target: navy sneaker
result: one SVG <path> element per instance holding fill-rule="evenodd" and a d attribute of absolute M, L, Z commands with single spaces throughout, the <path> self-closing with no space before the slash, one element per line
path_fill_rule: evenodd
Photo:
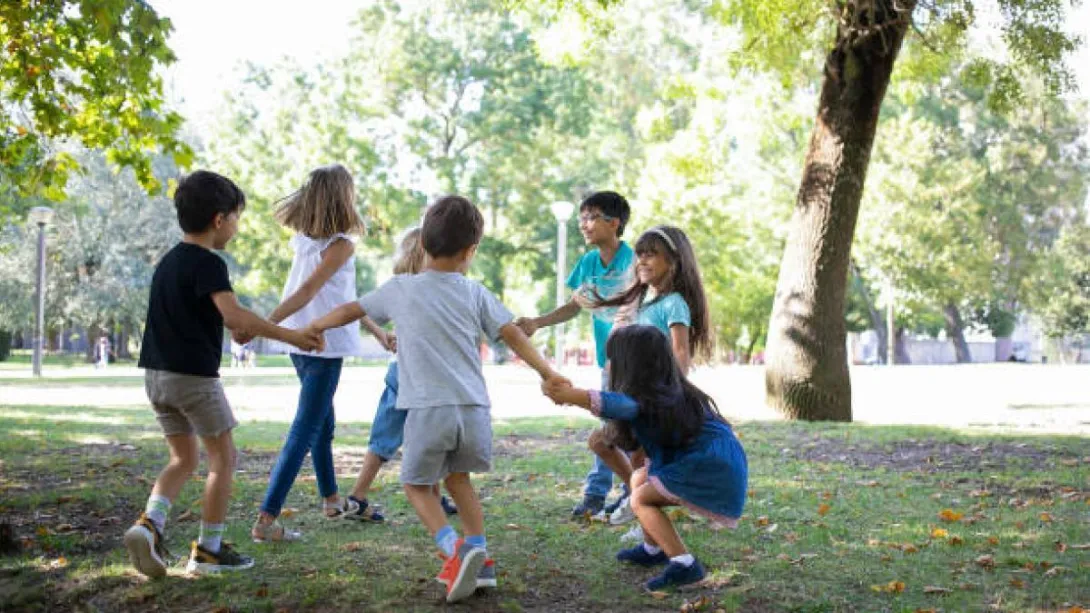
<path fill-rule="evenodd" d="M 448 516 L 458 515 L 458 507 L 445 495 L 440 497 L 440 503 L 443 509 L 444 513 Z"/>
<path fill-rule="evenodd" d="M 676 562 L 670 562 L 661 575 L 652 578 L 644 585 L 648 591 L 659 591 L 700 582 L 705 578 L 706 572 L 703 566 L 697 559 L 689 567 Z"/>
<path fill-rule="evenodd" d="M 352 496 L 348 496 L 345 510 L 342 515 L 345 519 L 362 522 L 381 523 L 385 522 L 385 517 L 372 505 L 365 499 L 361 500 Z"/>
<path fill-rule="evenodd" d="M 655 554 L 648 553 L 641 543 L 640 545 L 619 551 L 616 555 L 616 559 L 622 562 L 635 564 L 646 567 L 650 567 L 669 563 L 669 558 L 663 550 Z"/>
<path fill-rule="evenodd" d="M 580 504 L 576 505 L 571 512 L 572 519 L 576 519 L 588 516 L 593 516 L 602 511 L 605 501 L 604 497 L 598 496 L 586 495 Z"/>

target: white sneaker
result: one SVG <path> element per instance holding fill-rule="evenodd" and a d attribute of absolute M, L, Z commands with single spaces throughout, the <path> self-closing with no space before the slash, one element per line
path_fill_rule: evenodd
<path fill-rule="evenodd" d="M 631 508 L 630 500 L 630 496 L 626 496 L 610 516 L 609 521 L 610 525 L 622 525 L 635 519 L 635 515 Z"/>
<path fill-rule="evenodd" d="M 641 526 L 637 524 L 636 526 L 621 536 L 621 542 L 644 542 L 644 534 Z"/>

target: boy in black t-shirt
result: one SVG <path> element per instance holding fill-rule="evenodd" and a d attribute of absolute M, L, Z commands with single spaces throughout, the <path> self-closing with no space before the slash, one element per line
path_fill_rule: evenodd
<path fill-rule="evenodd" d="M 322 335 L 286 329 L 270 323 L 240 305 L 233 293 L 224 261 L 211 250 L 222 250 L 235 234 L 246 197 L 231 180 L 209 171 L 197 171 L 181 180 L 173 199 L 184 238 L 159 261 L 153 276 L 139 366 L 146 369 L 145 388 L 169 446 L 170 460 L 157 479 L 144 512 L 123 537 L 136 570 L 150 577 L 164 577 L 170 557 L 163 543 L 163 530 L 171 503 L 199 464 L 198 436 L 207 451 L 209 472 L 204 491 L 199 540 L 193 544 L 187 570 L 196 573 L 252 568 L 254 559 L 239 554 L 221 541 L 237 456 L 231 432 L 237 424 L 219 379 L 224 327 L 251 337 L 264 336 L 286 342 L 308 351 L 321 348 Z"/>

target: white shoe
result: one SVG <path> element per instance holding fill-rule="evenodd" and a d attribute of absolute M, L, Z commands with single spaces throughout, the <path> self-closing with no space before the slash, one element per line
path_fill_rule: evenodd
<path fill-rule="evenodd" d="M 631 508 L 630 500 L 630 496 L 626 496 L 610 516 L 609 521 L 610 525 L 622 525 L 635 519 L 635 515 Z"/>
<path fill-rule="evenodd" d="M 644 534 L 641 525 L 637 525 L 620 537 L 621 542 L 644 542 Z"/>

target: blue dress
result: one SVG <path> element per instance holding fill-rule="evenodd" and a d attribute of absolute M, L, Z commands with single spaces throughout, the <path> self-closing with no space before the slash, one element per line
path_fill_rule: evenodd
<path fill-rule="evenodd" d="M 592 408 L 602 417 L 630 422 L 635 435 L 646 453 L 649 461 L 648 480 L 663 496 L 713 520 L 733 528 L 742 514 L 747 492 L 748 468 L 744 450 L 728 424 L 716 418 L 709 410 L 705 411 L 705 420 L 701 431 L 695 440 L 683 447 L 664 446 L 655 434 L 639 417 L 640 407 L 631 397 L 621 393 L 591 391 Z"/>

